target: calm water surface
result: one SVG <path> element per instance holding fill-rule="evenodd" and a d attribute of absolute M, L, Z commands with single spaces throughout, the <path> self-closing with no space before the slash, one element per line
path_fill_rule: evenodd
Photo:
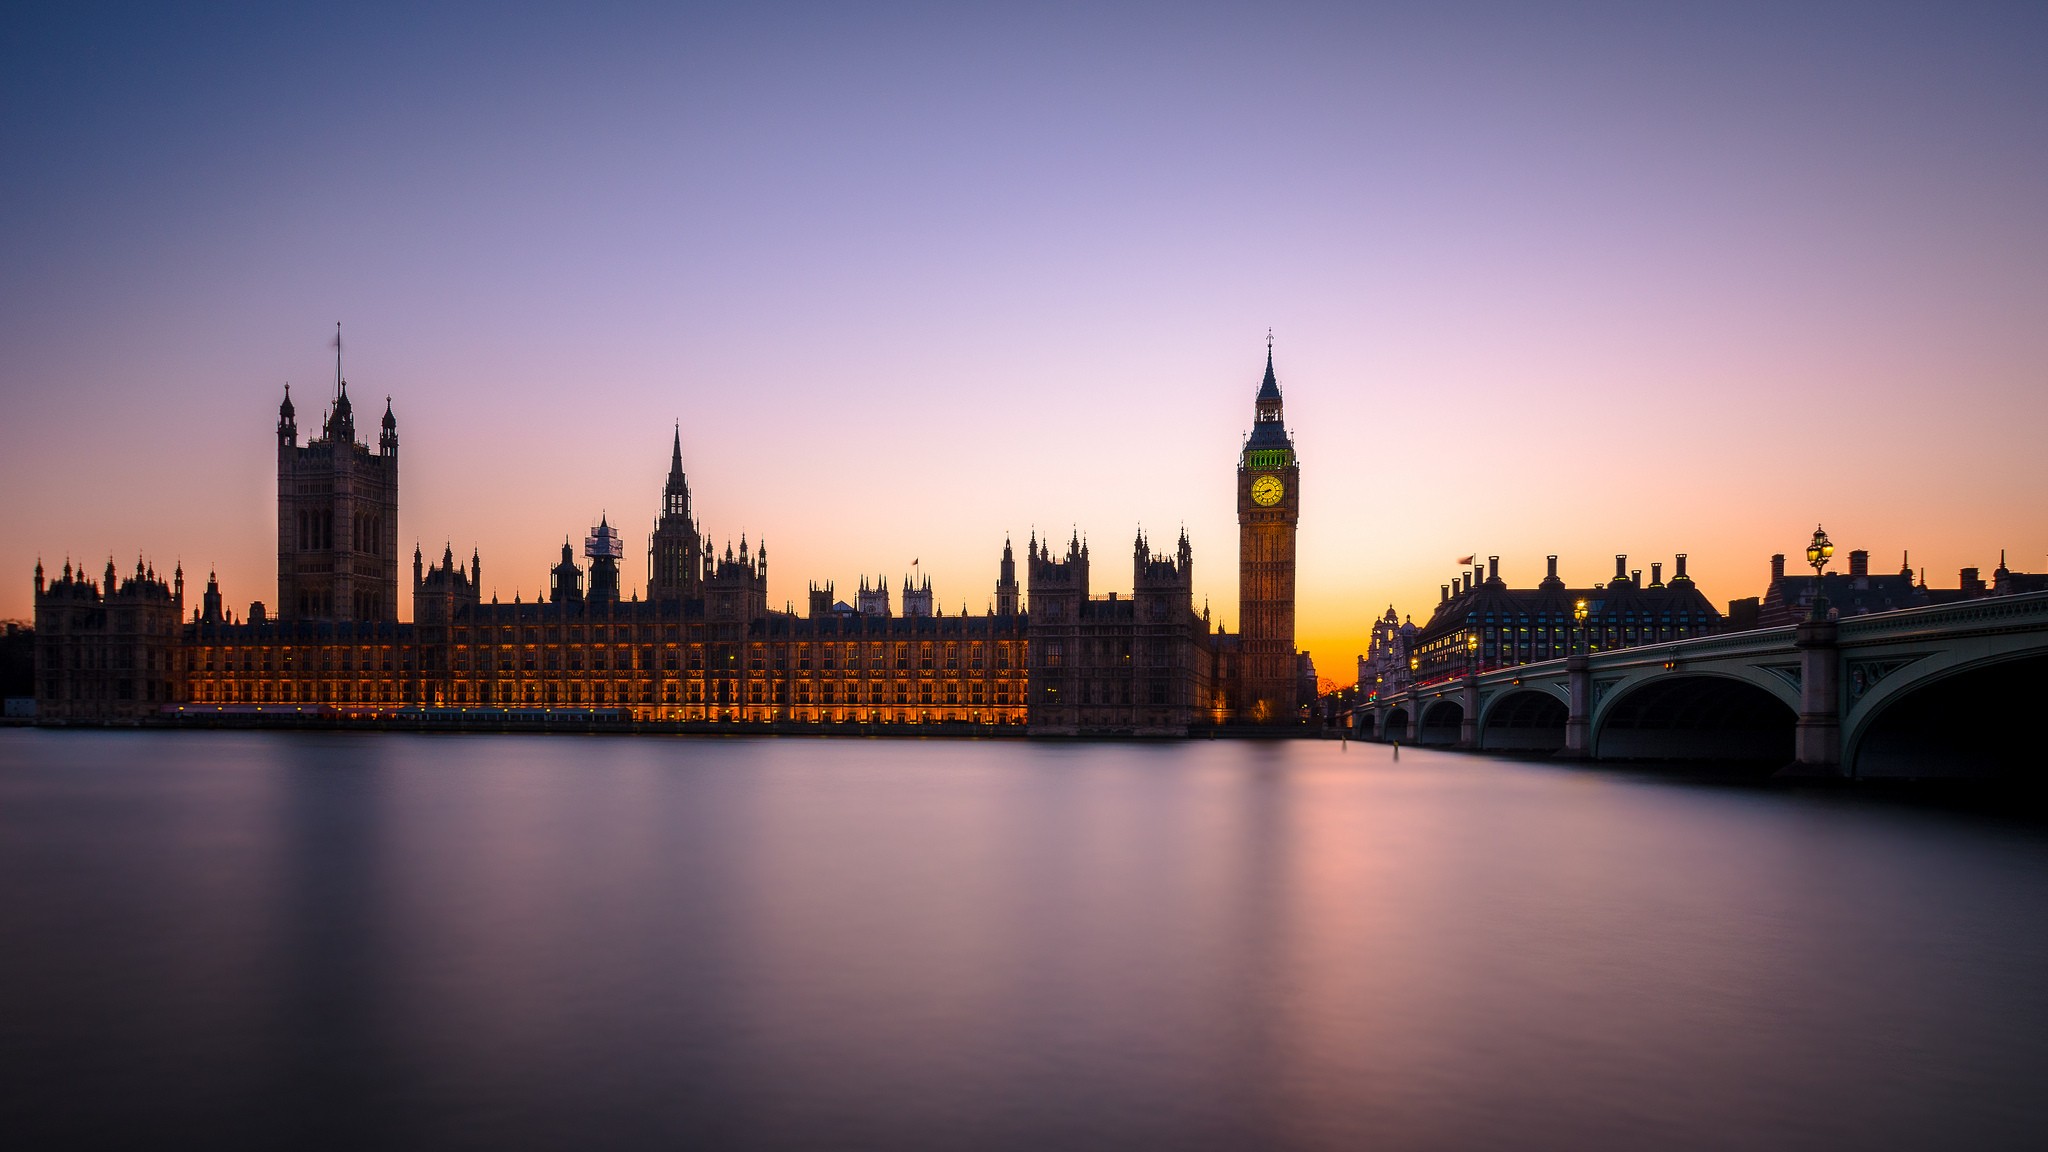
<path fill-rule="evenodd" d="M 204 1141 L 216 1146 L 1019 1148 L 1835 1148 L 2040 1147 L 2048 1131 L 2048 840 L 2034 827 L 1841 797 L 1710 786 L 1423 752 L 1328 744 L 1041 745 L 1012 742 L 83 733 L 0 731 L 0 1122 L 11 1147 Z"/>

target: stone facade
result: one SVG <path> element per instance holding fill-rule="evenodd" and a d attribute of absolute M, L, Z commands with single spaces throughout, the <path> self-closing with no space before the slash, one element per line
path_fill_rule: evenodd
<path fill-rule="evenodd" d="M 181 626 L 184 592 L 181 566 L 168 584 L 139 558 L 133 576 L 120 580 L 111 558 L 98 584 L 67 561 L 59 578 L 46 584 L 40 562 L 35 571 L 35 676 L 38 719 L 47 722 L 138 720 L 186 698 Z"/>
<path fill-rule="evenodd" d="M 1299 669 L 1295 647 L 1296 535 L 1300 512 L 1299 465 L 1282 415 L 1282 402 L 1270 348 L 1265 374 L 1255 400 L 1255 421 L 1238 457 L 1237 506 L 1240 529 L 1240 692 L 1233 704 L 1237 722 L 1263 724 L 1298 723 Z"/>
<path fill-rule="evenodd" d="M 318 437 L 299 445 L 294 405 L 287 385 L 276 428 L 278 460 L 278 600 L 274 615 L 282 621 L 396 621 L 398 617 L 398 444 L 396 421 L 388 401 L 376 450 L 356 441 L 352 405 L 341 370 L 337 336 L 336 392 Z"/>
<path fill-rule="evenodd" d="M 949 725 L 1054 735 L 1174 736 L 1235 722 L 1284 723 L 1294 719 L 1299 665 L 1292 641 L 1297 470 L 1281 418 L 1270 352 L 1254 430 L 1239 461 L 1246 632 L 1229 636 L 1193 606 L 1193 550 L 1185 532 L 1161 555 L 1140 531 L 1133 545 L 1131 594 L 1091 592 L 1088 547 L 1076 531 L 1061 559 L 1034 534 L 1027 548 L 1028 590 L 1006 540 L 987 612 L 944 615 L 928 578 L 904 581 L 900 612 L 892 612 L 887 584 L 862 578 L 857 608 L 832 600 L 832 584 L 811 583 L 807 615 L 769 609 L 767 545 L 743 540 L 715 555 L 694 514 L 678 430 L 649 548 L 647 599 L 620 596 L 621 540 L 602 517 L 585 541 L 586 570 L 566 539 L 543 601 L 485 601 L 477 552 L 463 565 L 448 545 L 437 563 L 414 549 L 412 622 L 397 620 L 397 430 L 388 402 L 378 449 L 358 443 L 337 349 L 336 397 L 317 439 L 301 446 L 289 391 L 279 410 L 279 604 L 274 614 L 256 602 L 243 622 L 224 610 L 217 582 L 209 579 L 203 606 L 184 622 L 182 573 L 168 586 L 143 564 L 133 579 L 96 585 L 70 570 L 47 588 L 37 567 L 38 697 L 47 722 L 116 722 L 213 716 L 452 719 L 537 710 L 577 710 L 623 722 L 813 725 Z"/>

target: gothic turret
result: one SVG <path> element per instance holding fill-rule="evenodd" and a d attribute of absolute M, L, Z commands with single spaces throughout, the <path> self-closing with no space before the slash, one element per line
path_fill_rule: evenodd
<path fill-rule="evenodd" d="M 623 542 L 617 531 L 609 526 L 607 516 L 601 514 L 600 524 L 592 528 L 585 545 L 585 556 L 591 560 L 590 571 L 589 598 L 593 603 L 616 603 L 620 598 L 619 562 L 623 555 Z"/>
<path fill-rule="evenodd" d="M 550 602 L 557 604 L 580 604 L 583 599 L 582 572 L 576 563 L 573 547 L 566 538 L 561 551 L 561 561 L 550 570 Z"/>
<path fill-rule="evenodd" d="M 649 542 L 648 594 L 650 599 L 660 601 L 677 601 L 702 594 L 702 579 L 707 559 L 702 537 L 691 517 L 689 486 L 683 469 L 678 424 L 672 448 L 671 465 L 664 488 L 661 509 Z"/>
<path fill-rule="evenodd" d="M 999 578 L 996 584 L 996 613 L 1000 616 L 1015 616 L 1019 608 L 1019 588 L 1016 577 L 1016 566 L 1010 541 L 1007 535 L 999 567 Z"/>

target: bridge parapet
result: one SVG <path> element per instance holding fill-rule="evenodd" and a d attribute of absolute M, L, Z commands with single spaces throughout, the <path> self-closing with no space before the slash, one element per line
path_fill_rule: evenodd
<path fill-rule="evenodd" d="M 1893 641 L 1929 636 L 1945 640 L 1959 635 L 2018 630 L 2025 631 L 2048 627 L 2048 592 L 1982 599 L 1843 618 L 1838 621 L 1843 643 Z"/>

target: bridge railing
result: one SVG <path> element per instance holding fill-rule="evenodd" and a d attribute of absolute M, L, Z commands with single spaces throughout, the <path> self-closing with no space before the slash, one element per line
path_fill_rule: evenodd
<path fill-rule="evenodd" d="M 1840 618 L 1838 635 L 1845 641 L 1869 642 L 1937 633 L 1945 636 L 1984 631 L 2002 631 L 2015 625 L 2048 627 L 2048 591 L 2009 596 L 1999 596 Z"/>

